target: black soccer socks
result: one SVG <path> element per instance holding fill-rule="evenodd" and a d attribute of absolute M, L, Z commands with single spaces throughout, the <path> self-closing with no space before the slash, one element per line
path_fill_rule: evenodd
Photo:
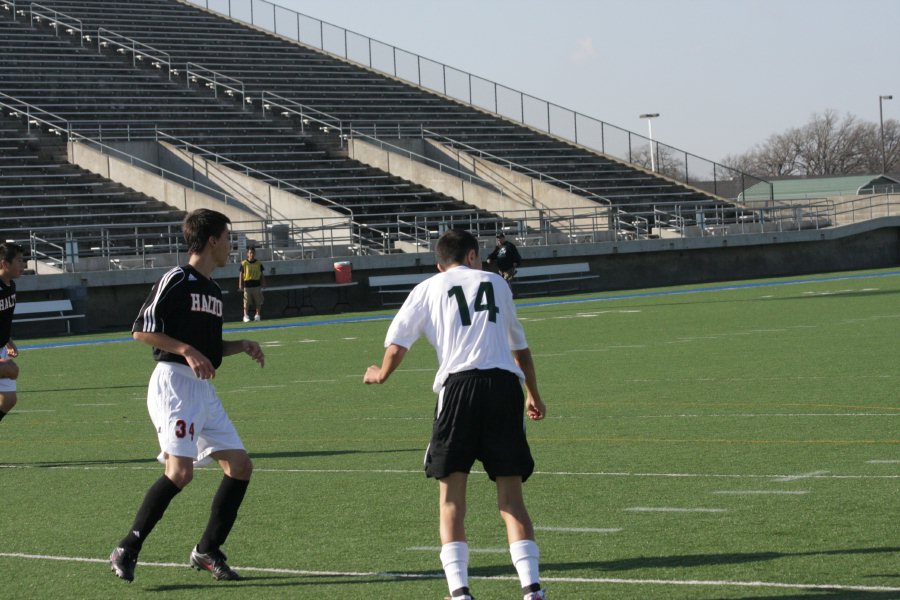
<path fill-rule="evenodd" d="M 210 518 L 205 531 L 198 545 L 197 550 L 202 555 L 218 549 L 224 544 L 235 522 L 239 508 L 242 502 L 250 481 L 235 479 L 225 475 L 222 480 L 212 502 Z"/>
<path fill-rule="evenodd" d="M 131 551 L 135 554 L 139 553 L 144 541 L 164 514 L 170 502 L 181 490 L 169 479 L 164 474 L 150 487 L 139 509 L 134 522 L 127 536 L 120 542 L 119 546 Z"/>

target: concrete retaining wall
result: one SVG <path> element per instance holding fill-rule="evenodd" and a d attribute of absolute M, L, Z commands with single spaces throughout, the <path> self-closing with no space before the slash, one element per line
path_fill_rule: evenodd
<path fill-rule="evenodd" d="M 520 250 L 527 265 L 588 261 L 593 272 L 600 275 L 585 291 L 606 291 L 798 275 L 848 270 L 895 267 L 900 265 L 900 217 L 892 217 L 829 230 L 670 240 L 649 240 L 615 243 L 525 247 Z M 86 287 L 86 325 L 89 330 L 127 330 L 152 286 L 167 269 L 156 269 L 98 272 L 22 277 L 18 283 L 20 301 L 63 298 L 67 288 Z M 349 310 L 361 311 L 379 308 L 377 296 L 366 285 L 369 276 L 402 273 L 435 273 L 433 255 L 424 253 L 392 256 L 360 256 L 350 258 L 354 280 L 361 283 L 348 291 Z M 333 258 L 300 261 L 266 262 L 268 284 L 272 286 L 306 282 L 334 282 Z M 225 297 L 225 318 L 236 322 L 241 316 L 241 303 L 236 290 L 238 265 L 229 265 L 213 274 L 230 293 Z M 336 290 L 322 289 L 311 292 L 310 299 L 318 312 L 330 313 L 336 301 Z M 265 315 L 271 318 L 281 315 L 289 300 L 285 293 L 271 292 L 267 295 Z M 14 335 L 17 339 L 62 332 L 62 325 L 57 323 L 53 332 L 23 324 L 15 327 Z"/>

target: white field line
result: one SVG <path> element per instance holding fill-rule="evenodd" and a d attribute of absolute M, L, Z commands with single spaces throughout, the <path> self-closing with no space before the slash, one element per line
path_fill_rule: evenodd
<path fill-rule="evenodd" d="M 765 588 L 873 592 L 900 592 L 900 587 L 878 586 L 867 586 L 840 584 L 812 584 L 752 581 L 640 579 L 567 577 L 551 577 L 541 577 L 544 582 L 563 583 L 573 583 L 692 586 L 758 588 Z M 253 572 L 294 575 L 298 576 L 363 578 L 380 577 L 388 579 L 443 579 L 443 573 L 362 572 L 342 571 L 320 571 L 280 568 L 269 568 L 240 566 L 234 565 L 235 570 Z M 107 565 L 109 559 L 59 556 L 19 553 L 0 553 L 0 558 L 15 558 L 29 560 L 37 560 L 99 564 Z M 186 563 L 141 562 L 140 567 L 180 568 L 185 569 L 190 568 Z M 517 576 L 469 576 L 473 580 L 488 580 L 519 581 Z"/>
<path fill-rule="evenodd" d="M 735 479 L 795 480 L 798 476 L 774 475 L 681 473 L 580 472 L 554 472 L 534 471 L 535 475 L 574 477 L 694 478 Z M 423 475 L 423 469 L 335 469 L 272 468 L 254 467 L 254 473 L 331 474 L 402 474 Z M 98 470 L 102 471 L 125 470 L 159 470 L 159 466 L 88 465 L 54 466 L 11 464 L 0 463 L 0 469 L 40 469 L 77 470 Z M 825 474 L 821 475 L 804 475 L 802 479 L 837 480 L 889 480 L 900 479 L 900 475 L 846 475 Z M 213 465 L 199 469 L 200 472 L 207 471 L 220 472 L 218 466 Z M 484 474 L 479 470 L 472 470 L 472 474 Z"/>
<path fill-rule="evenodd" d="M 900 412 L 896 413 L 878 413 L 857 412 L 853 413 L 745 413 L 723 414 L 719 413 L 705 414 L 686 414 L 617 416 L 603 417 L 606 418 L 613 418 L 624 419 L 628 418 L 639 419 L 700 418 L 804 418 L 823 417 L 827 418 L 834 417 L 900 417 Z"/>
<path fill-rule="evenodd" d="M 865 462 L 868 464 L 900 464 L 900 460 L 870 460 Z"/>
<path fill-rule="evenodd" d="M 711 492 L 712 494 L 723 495 L 804 495 L 809 494 L 809 491 L 800 490 L 796 491 L 782 490 L 721 490 Z"/>
<path fill-rule="evenodd" d="M 790 482 L 817 477 L 828 474 L 828 471 L 815 471 L 809 473 L 790 476 L 784 476 L 775 478 L 775 482 Z"/>
<path fill-rule="evenodd" d="M 534 530 L 539 531 L 573 533 L 617 533 L 623 531 L 623 528 L 599 528 L 577 527 L 564 527 L 542 526 L 534 526 Z"/>
<path fill-rule="evenodd" d="M 668 507 L 630 507 L 623 509 L 626 512 L 651 513 L 723 513 L 728 511 L 726 509 L 712 508 L 690 508 Z"/>
<path fill-rule="evenodd" d="M 474 554 L 509 554 L 509 548 L 475 548 L 469 547 L 469 553 Z M 415 546 L 411 547 L 405 548 L 406 551 L 440 552 L 442 547 L 434 546 Z"/>

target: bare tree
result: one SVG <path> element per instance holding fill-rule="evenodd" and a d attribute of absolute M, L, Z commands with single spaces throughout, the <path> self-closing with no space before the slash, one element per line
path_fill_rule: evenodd
<path fill-rule="evenodd" d="M 766 141 L 743 155 L 726 157 L 722 162 L 727 166 L 762 177 L 868 174 L 880 173 L 882 152 L 880 127 L 876 124 L 861 121 L 849 113 L 842 120 L 834 110 L 827 110 L 822 114 L 814 114 L 806 125 L 770 136 Z M 889 120 L 884 123 L 884 132 L 887 172 L 900 171 L 900 122 Z"/>
<path fill-rule="evenodd" d="M 632 153 L 631 162 L 648 170 L 652 170 L 654 165 L 656 168 L 656 172 L 660 174 L 680 181 L 684 180 L 684 162 L 683 154 L 674 151 L 669 147 L 664 144 L 654 143 L 655 156 L 651 162 L 650 149 L 649 144 L 641 147 Z"/>

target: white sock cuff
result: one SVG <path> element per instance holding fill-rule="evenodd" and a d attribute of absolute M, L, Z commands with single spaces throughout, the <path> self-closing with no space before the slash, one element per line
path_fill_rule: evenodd
<path fill-rule="evenodd" d="M 440 555 L 441 562 L 445 567 L 449 564 L 455 562 L 461 562 L 468 563 L 469 557 L 469 550 L 467 542 L 451 542 L 442 545 Z"/>
<path fill-rule="evenodd" d="M 521 540 L 510 544 L 510 555 L 514 564 L 521 560 L 530 558 L 539 559 L 539 548 L 534 540 Z"/>

